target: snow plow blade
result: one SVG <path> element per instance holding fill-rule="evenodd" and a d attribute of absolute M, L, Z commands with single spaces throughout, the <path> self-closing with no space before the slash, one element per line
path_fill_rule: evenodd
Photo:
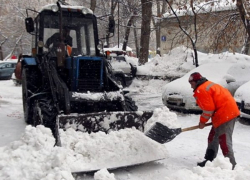
<path fill-rule="evenodd" d="M 99 171 L 99 170 L 104 168 L 110 170 L 132 166 L 151 162 L 161 160 L 166 158 L 168 154 L 164 145 L 160 144 L 149 138 L 144 133 L 144 129 L 146 129 L 152 116 L 153 119 L 153 112 L 147 111 L 124 111 L 119 112 L 105 112 L 81 114 L 59 115 L 57 121 L 60 129 L 60 134 L 62 142 L 61 145 L 62 148 L 69 149 L 72 154 L 69 154 L 64 161 L 75 162 L 70 164 L 71 173 L 76 174 Z M 66 131 L 62 131 L 63 128 Z"/>
<path fill-rule="evenodd" d="M 111 131 L 116 131 L 120 129 L 130 128 L 134 127 L 139 130 L 143 132 L 144 130 L 144 126 L 148 119 L 152 116 L 153 112 L 151 111 L 124 111 L 126 112 L 120 111 L 122 112 L 103 112 L 93 113 L 81 114 L 59 115 L 58 118 L 59 128 L 65 129 L 72 128 L 78 131 L 87 132 L 89 133 L 94 132 L 102 131 L 106 133 L 110 132 Z"/>

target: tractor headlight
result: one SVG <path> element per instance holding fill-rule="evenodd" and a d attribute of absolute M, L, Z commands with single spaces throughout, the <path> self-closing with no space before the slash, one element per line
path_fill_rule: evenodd
<path fill-rule="evenodd" d="M 87 8 L 83 8 L 82 11 L 83 14 L 93 14 L 92 10 L 91 10 Z"/>
<path fill-rule="evenodd" d="M 38 47 L 41 47 L 39 48 L 44 47 L 44 45 L 43 41 L 38 41 Z"/>
<path fill-rule="evenodd" d="M 98 50 L 102 50 L 102 45 L 100 44 L 98 44 L 97 47 Z"/>
<path fill-rule="evenodd" d="M 57 12 L 59 10 L 57 5 L 53 5 L 52 4 L 51 9 L 53 12 Z"/>

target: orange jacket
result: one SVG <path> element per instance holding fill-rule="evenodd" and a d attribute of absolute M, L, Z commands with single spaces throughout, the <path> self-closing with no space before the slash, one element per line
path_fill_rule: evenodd
<path fill-rule="evenodd" d="M 195 89 L 194 91 L 194 95 L 193 95 L 196 100 L 196 102 L 198 105 L 203 111 L 200 117 L 200 122 L 205 123 L 211 118 L 212 120 L 213 126 L 216 128 L 222 124 L 231 120 L 235 118 L 240 115 L 240 112 L 234 99 L 229 91 L 225 88 L 221 86 L 210 81 L 206 81 Z"/>

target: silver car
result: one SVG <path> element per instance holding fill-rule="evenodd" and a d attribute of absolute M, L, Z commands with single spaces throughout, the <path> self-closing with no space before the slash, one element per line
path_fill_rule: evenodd
<path fill-rule="evenodd" d="M 136 75 L 137 69 L 136 65 L 131 63 L 132 62 L 128 62 L 125 56 L 113 56 L 115 57 L 111 57 L 110 64 L 111 64 L 113 73 L 118 84 L 122 85 L 124 87 L 130 85 L 133 79 Z"/>
<path fill-rule="evenodd" d="M 0 64 L 0 79 L 11 79 L 11 77 L 15 69 L 17 62 L 15 61 L 1 61 Z"/>
<path fill-rule="evenodd" d="M 193 96 L 193 90 L 190 85 L 188 81 L 189 76 L 194 72 L 199 72 L 202 76 L 207 78 L 209 80 L 221 85 L 229 90 L 233 96 L 238 87 L 239 87 L 250 79 L 250 64 L 233 63 L 227 62 L 219 62 L 217 63 L 210 63 L 204 64 L 192 70 L 188 73 L 182 77 L 171 82 L 165 85 L 163 89 L 162 100 L 164 105 L 165 105 L 170 109 L 185 112 L 195 112 L 199 113 L 201 111 L 196 102 Z"/>

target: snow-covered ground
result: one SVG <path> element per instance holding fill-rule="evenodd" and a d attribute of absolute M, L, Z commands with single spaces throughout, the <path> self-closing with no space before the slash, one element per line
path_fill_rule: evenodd
<path fill-rule="evenodd" d="M 250 127 L 243 125 L 238 122 L 236 124 L 233 138 L 235 155 L 238 164 L 233 172 L 229 160 L 223 157 L 220 150 L 218 156 L 212 163 L 208 162 L 205 168 L 196 167 L 197 162 L 203 160 L 206 147 L 207 139 L 209 128 L 195 130 L 181 133 L 173 140 L 163 145 L 158 144 L 146 137 L 140 132 L 134 129 L 123 130 L 106 135 L 102 133 L 97 133 L 89 135 L 72 131 L 61 132 L 62 141 L 63 143 L 62 147 L 53 147 L 54 140 L 49 129 L 40 126 L 36 128 L 25 125 L 22 112 L 21 87 L 16 87 L 11 80 L 7 81 L 0 81 L 0 157 L 0 179 L 7 180 L 17 179 L 26 180 L 44 179 L 45 180 L 63 179 L 70 180 L 75 178 L 79 180 L 84 179 L 107 180 L 172 180 L 189 179 L 194 180 L 207 179 L 244 180 L 250 178 L 250 159 L 249 155 L 250 145 Z M 185 115 L 169 111 L 161 102 L 162 87 L 168 82 L 161 80 L 155 80 L 145 81 L 135 80 L 128 89 L 132 91 L 130 94 L 138 104 L 140 110 L 155 110 L 152 121 L 162 121 L 170 127 L 187 127 L 197 125 L 199 120 L 199 115 Z M 183 74 L 193 68 L 191 54 L 184 53 L 182 48 L 175 50 L 175 55 L 180 58 L 174 60 L 174 54 L 163 57 L 157 57 L 151 61 L 147 72 L 152 74 L 154 73 Z M 245 59 L 248 64 L 249 56 L 228 54 L 212 55 L 199 54 L 201 63 L 215 57 L 236 59 Z M 112 170 L 106 169 L 121 163 L 131 163 L 152 158 L 161 158 L 165 158 L 158 161 L 120 169 Z M 93 169 L 99 167 L 101 170 L 93 174 L 88 175 L 84 174 L 72 175 L 71 170 L 76 171 L 79 169 Z M 156 70 L 158 65 L 159 72 Z M 172 66 L 170 57 L 172 57 Z M 144 70 L 148 68 L 145 65 Z"/>

